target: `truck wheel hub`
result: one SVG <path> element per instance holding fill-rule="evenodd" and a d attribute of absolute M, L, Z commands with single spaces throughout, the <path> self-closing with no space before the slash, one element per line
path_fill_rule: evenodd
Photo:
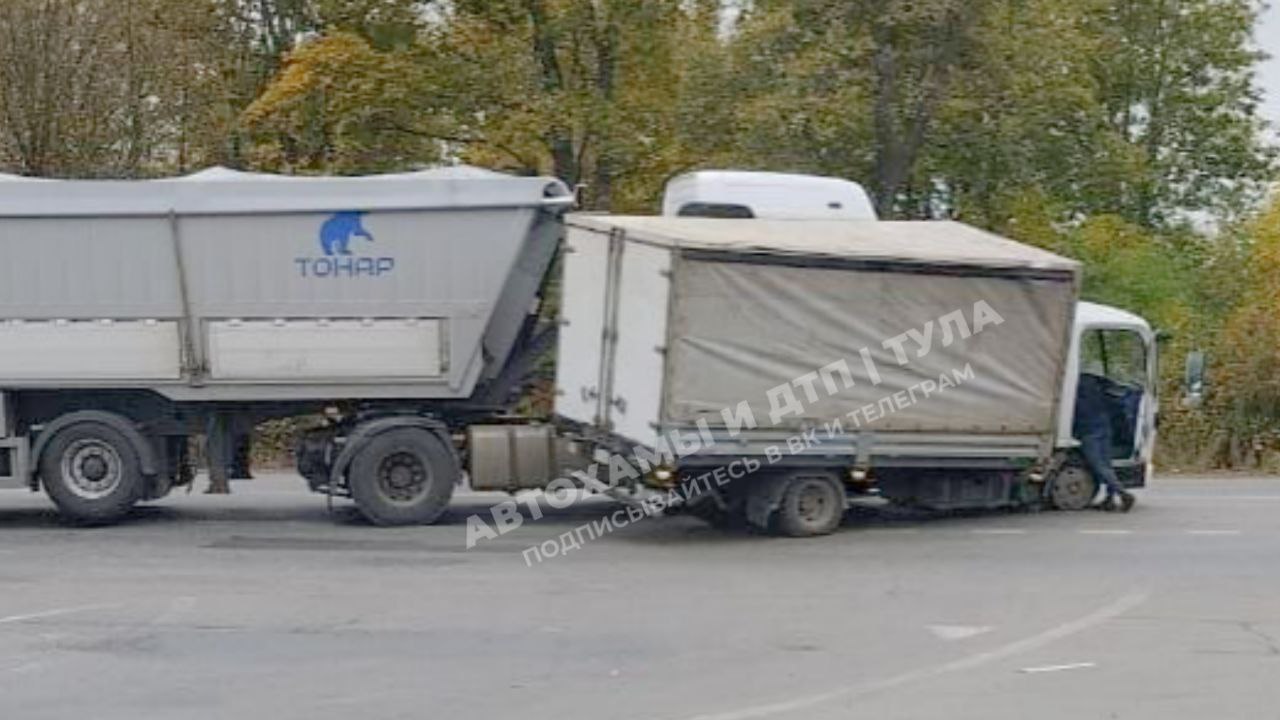
<path fill-rule="evenodd" d="M 411 502 L 419 498 L 425 491 L 427 478 L 426 468 L 415 455 L 408 453 L 396 453 L 386 458 L 381 465 L 379 475 L 379 488 L 386 498 L 394 502 Z"/>
<path fill-rule="evenodd" d="M 68 486 L 78 496 L 88 499 L 99 499 L 111 493 L 120 483 L 123 476 L 123 463 L 117 451 L 108 444 L 98 440 L 84 439 L 71 444 L 63 454 L 61 468 L 63 477 L 69 481 Z"/>
<path fill-rule="evenodd" d="M 1071 511 L 1082 510 L 1088 508 L 1096 493 L 1097 488 L 1093 478 L 1084 468 L 1073 465 L 1068 465 L 1062 469 L 1054 480 L 1051 495 L 1052 502 L 1058 509 Z"/>
<path fill-rule="evenodd" d="M 808 481 L 800 488 L 797 495 L 797 513 L 806 523 L 818 523 L 823 521 L 830 511 L 830 493 L 822 483 L 817 481 Z"/>

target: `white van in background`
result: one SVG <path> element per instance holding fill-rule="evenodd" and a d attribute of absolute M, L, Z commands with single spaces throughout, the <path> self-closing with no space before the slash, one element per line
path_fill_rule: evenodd
<path fill-rule="evenodd" d="M 782 173 L 715 170 L 690 172 L 672 179 L 666 187 L 663 204 L 663 216 L 732 218 L 877 220 L 877 215 L 869 196 L 861 185 L 846 179 Z"/>

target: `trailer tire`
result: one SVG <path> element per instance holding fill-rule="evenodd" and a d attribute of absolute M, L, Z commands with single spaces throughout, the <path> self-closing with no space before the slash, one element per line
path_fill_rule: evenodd
<path fill-rule="evenodd" d="M 116 522 L 125 516 L 146 492 L 146 480 L 137 450 L 125 435 L 107 423 L 89 420 L 75 422 L 57 430 L 42 450 L 39 463 L 40 477 L 46 492 L 66 518 L 83 525 L 102 525 Z"/>
<path fill-rule="evenodd" d="M 352 461 L 348 475 L 348 485 L 359 510 L 371 522 L 379 526 L 420 525 L 435 523 L 447 508 L 460 472 L 456 454 L 436 435 L 420 428 L 402 427 L 385 431 L 367 439 Z"/>

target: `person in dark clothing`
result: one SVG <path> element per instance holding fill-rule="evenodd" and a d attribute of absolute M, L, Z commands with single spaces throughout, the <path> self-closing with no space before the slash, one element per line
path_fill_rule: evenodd
<path fill-rule="evenodd" d="M 1111 420 L 1105 392 L 1105 379 L 1089 373 L 1082 373 L 1079 378 L 1073 422 L 1073 436 L 1081 442 L 1081 451 L 1088 469 L 1101 488 L 1105 488 L 1106 495 L 1100 507 L 1108 511 L 1116 510 L 1116 497 L 1120 499 L 1120 510 L 1127 513 L 1135 503 L 1134 496 L 1122 488 L 1111 462 L 1112 437 Z"/>

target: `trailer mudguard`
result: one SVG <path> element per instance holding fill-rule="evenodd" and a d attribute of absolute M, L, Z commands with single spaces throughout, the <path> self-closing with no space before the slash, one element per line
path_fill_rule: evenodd
<path fill-rule="evenodd" d="M 360 423 L 348 437 L 332 466 L 329 477 L 330 487 L 339 487 L 342 479 L 356 456 L 367 441 L 390 430 L 401 428 L 419 428 L 437 436 L 451 452 L 456 453 L 446 425 L 438 420 L 426 417 L 405 415 L 383 417 Z"/>

